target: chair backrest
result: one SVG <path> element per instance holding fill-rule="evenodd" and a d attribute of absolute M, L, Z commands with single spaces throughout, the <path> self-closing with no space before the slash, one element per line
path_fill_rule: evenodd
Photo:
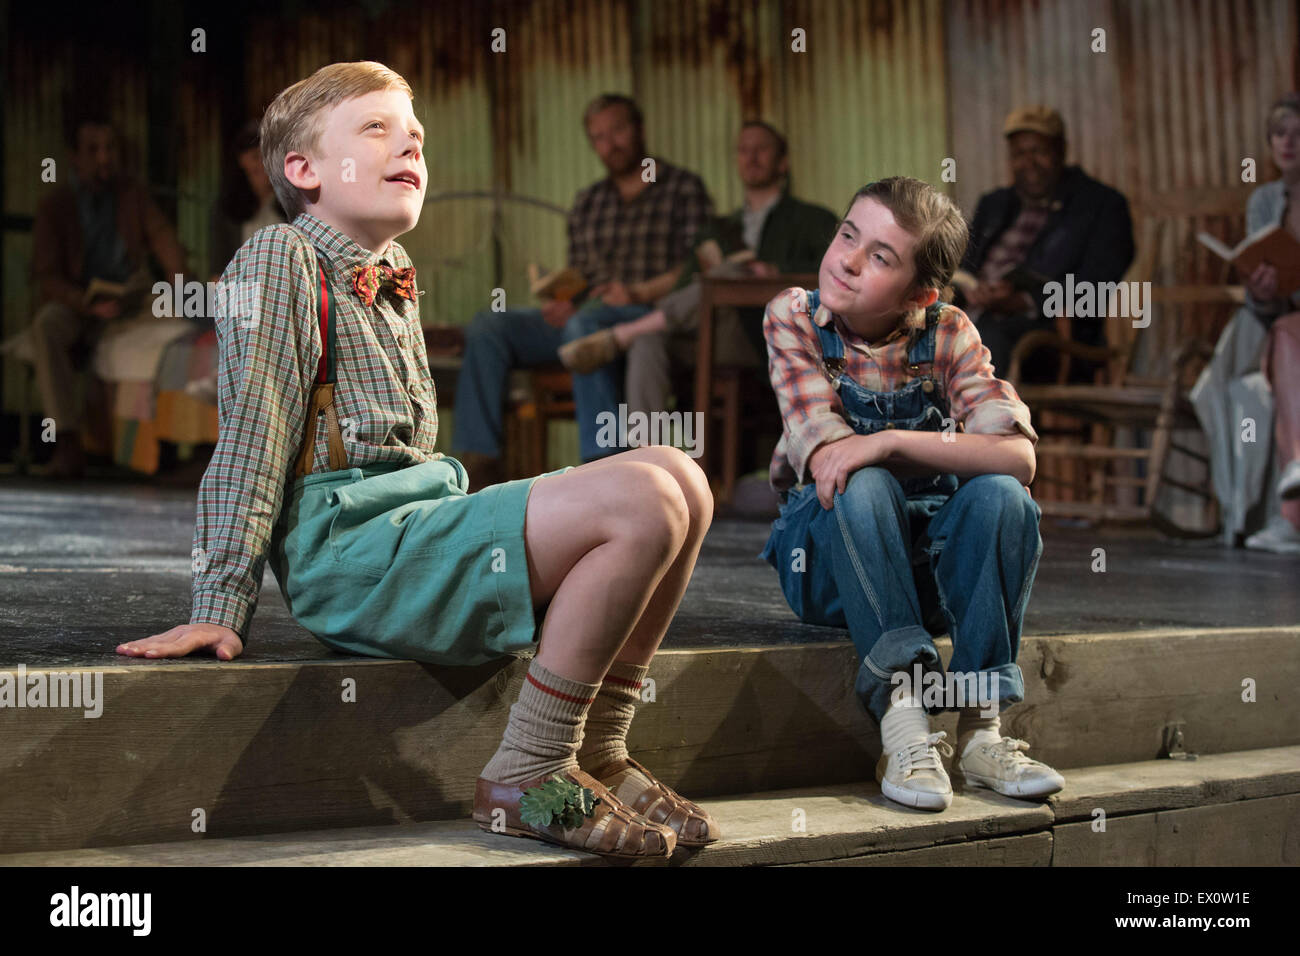
<path fill-rule="evenodd" d="M 1229 280 L 1230 266 L 1196 240 L 1196 234 L 1203 231 L 1217 236 L 1231 246 L 1245 236 L 1245 211 L 1250 194 L 1258 187 L 1254 183 L 1222 187 L 1184 188 L 1145 197 L 1141 203 L 1142 214 L 1164 218 L 1166 225 L 1152 281 L 1162 288 L 1157 297 L 1157 315 L 1143 339 L 1150 341 L 1143 352 L 1152 362 L 1169 357 L 1187 340 L 1198 338 L 1214 342 L 1233 312 L 1222 304 L 1222 286 Z"/>
<path fill-rule="evenodd" d="M 1111 344 L 1122 349 L 1128 360 L 1128 371 L 1158 377 L 1166 372 L 1176 353 L 1192 340 L 1215 341 L 1234 309 L 1226 285 L 1230 267 L 1198 242 L 1195 234 L 1204 230 L 1232 244 L 1244 236 L 1246 203 L 1255 184 L 1220 187 L 1186 188 L 1144 196 L 1133 208 L 1143 233 L 1131 278 L 1152 283 L 1153 295 L 1149 326 L 1135 330 L 1130 322 L 1111 321 L 1107 331 L 1116 335 Z"/>
<path fill-rule="evenodd" d="M 1122 385 L 1134 368 L 1136 359 L 1139 334 L 1143 329 L 1134 325 L 1133 317 L 1128 314 L 1106 315 L 1105 341 L 1117 353 L 1107 365 L 1108 380 L 1111 385 Z M 1168 221 L 1162 216 L 1149 215 L 1141 217 L 1136 245 L 1136 256 L 1122 279 L 1124 283 L 1152 283 L 1161 251 L 1161 243 Z M 1150 284 L 1140 288 L 1151 289 Z"/>
<path fill-rule="evenodd" d="M 1163 218 L 1169 223 L 1168 245 L 1164 254 L 1159 277 L 1165 284 L 1222 284 L 1227 282 L 1232 267 L 1196 241 L 1197 233 L 1204 231 L 1216 236 L 1232 246 L 1245 235 L 1245 211 L 1249 197 L 1257 185 L 1248 184 L 1224 187 L 1191 188 L 1150 195 L 1142 202 L 1142 213 Z"/>

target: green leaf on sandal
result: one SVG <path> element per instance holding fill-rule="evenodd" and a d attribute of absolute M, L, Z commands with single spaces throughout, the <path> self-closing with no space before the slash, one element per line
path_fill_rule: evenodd
<path fill-rule="evenodd" d="M 557 774 L 539 786 L 525 790 L 520 803 L 521 820 L 529 825 L 544 827 L 557 822 L 566 829 L 574 829 L 582 824 L 583 819 L 593 815 L 595 805 L 600 802 L 592 790 L 562 778 Z"/>

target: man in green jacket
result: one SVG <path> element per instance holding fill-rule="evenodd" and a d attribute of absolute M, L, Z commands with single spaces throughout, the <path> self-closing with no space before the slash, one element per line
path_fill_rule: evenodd
<path fill-rule="evenodd" d="M 627 353 L 626 394 L 628 412 L 665 410 L 671 391 L 672 358 L 690 362 L 697 325 L 701 272 L 712 276 L 770 276 L 784 273 L 815 272 L 839 219 L 830 210 L 795 199 L 788 192 L 787 140 L 769 124 L 754 120 L 743 124 L 737 140 L 737 168 L 746 193 L 743 205 L 728 216 L 715 218 L 701 229 L 674 289 L 655 303 L 655 310 L 640 318 L 571 342 L 560 349 L 561 362 L 577 373 L 590 371 Z M 758 320 L 762 308 L 741 311 L 741 328 L 759 356 L 765 352 Z"/>

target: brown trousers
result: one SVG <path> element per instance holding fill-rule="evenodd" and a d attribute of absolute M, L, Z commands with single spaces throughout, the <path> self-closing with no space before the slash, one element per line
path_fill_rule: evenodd
<path fill-rule="evenodd" d="M 61 431 L 81 430 L 84 426 L 84 403 L 79 397 L 78 378 L 85 365 L 73 362 L 74 352 L 83 346 L 86 355 L 91 355 L 106 324 L 92 317 L 83 317 L 64 304 L 57 302 L 46 302 L 37 312 L 28 331 L 37 386 L 44 414 L 54 419 L 56 428 Z"/>

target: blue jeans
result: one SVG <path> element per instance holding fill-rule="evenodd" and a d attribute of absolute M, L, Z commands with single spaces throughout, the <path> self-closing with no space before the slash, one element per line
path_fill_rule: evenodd
<path fill-rule="evenodd" d="M 861 663 L 854 689 L 868 711 L 878 722 L 890 705 L 894 672 L 944 672 L 931 635 L 948 632 L 955 648 L 948 668 L 952 673 L 997 675 L 999 710 L 1024 699 L 1023 675 L 1016 664 L 1023 617 L 1042 547 L 1037 525 L 1042 512 L 1020 483 L 1008 475 L 982 475 L 963 480 L 951 496 L 906 497 L 898 480 L 882 467 L 865 467 L 852 474 L 830 510 L 822 509 L 813 484 L 791 492 L 776 521 L 762 556 L 775 566 L 789 606 L 804 622 L 848 628 Z"/>
<path fill-rule="evenodd" d="M 576 311 L 562 330 L 545 323 L 540 308 L 494 312 L 486 309 L 476 314 L 466 332 L 466 351 L 456 391 L 453 453 L 473 452 L 497 457 L 501 455 L 505 393 L 511 368 L 538 366 L 558 362 L 557 352 L 560 345 L 605 328 L 640 317 L 650 311 L 649 305 L 608 306 L 595 299 Z M 581 457 L 587 462 L 616 452 L 621 449 L 598 447 L 596 417 L 602 410 L 616 413 L 623 389 L 624 361 L 614 362 L 588 375 L 573 375 Z"/>

